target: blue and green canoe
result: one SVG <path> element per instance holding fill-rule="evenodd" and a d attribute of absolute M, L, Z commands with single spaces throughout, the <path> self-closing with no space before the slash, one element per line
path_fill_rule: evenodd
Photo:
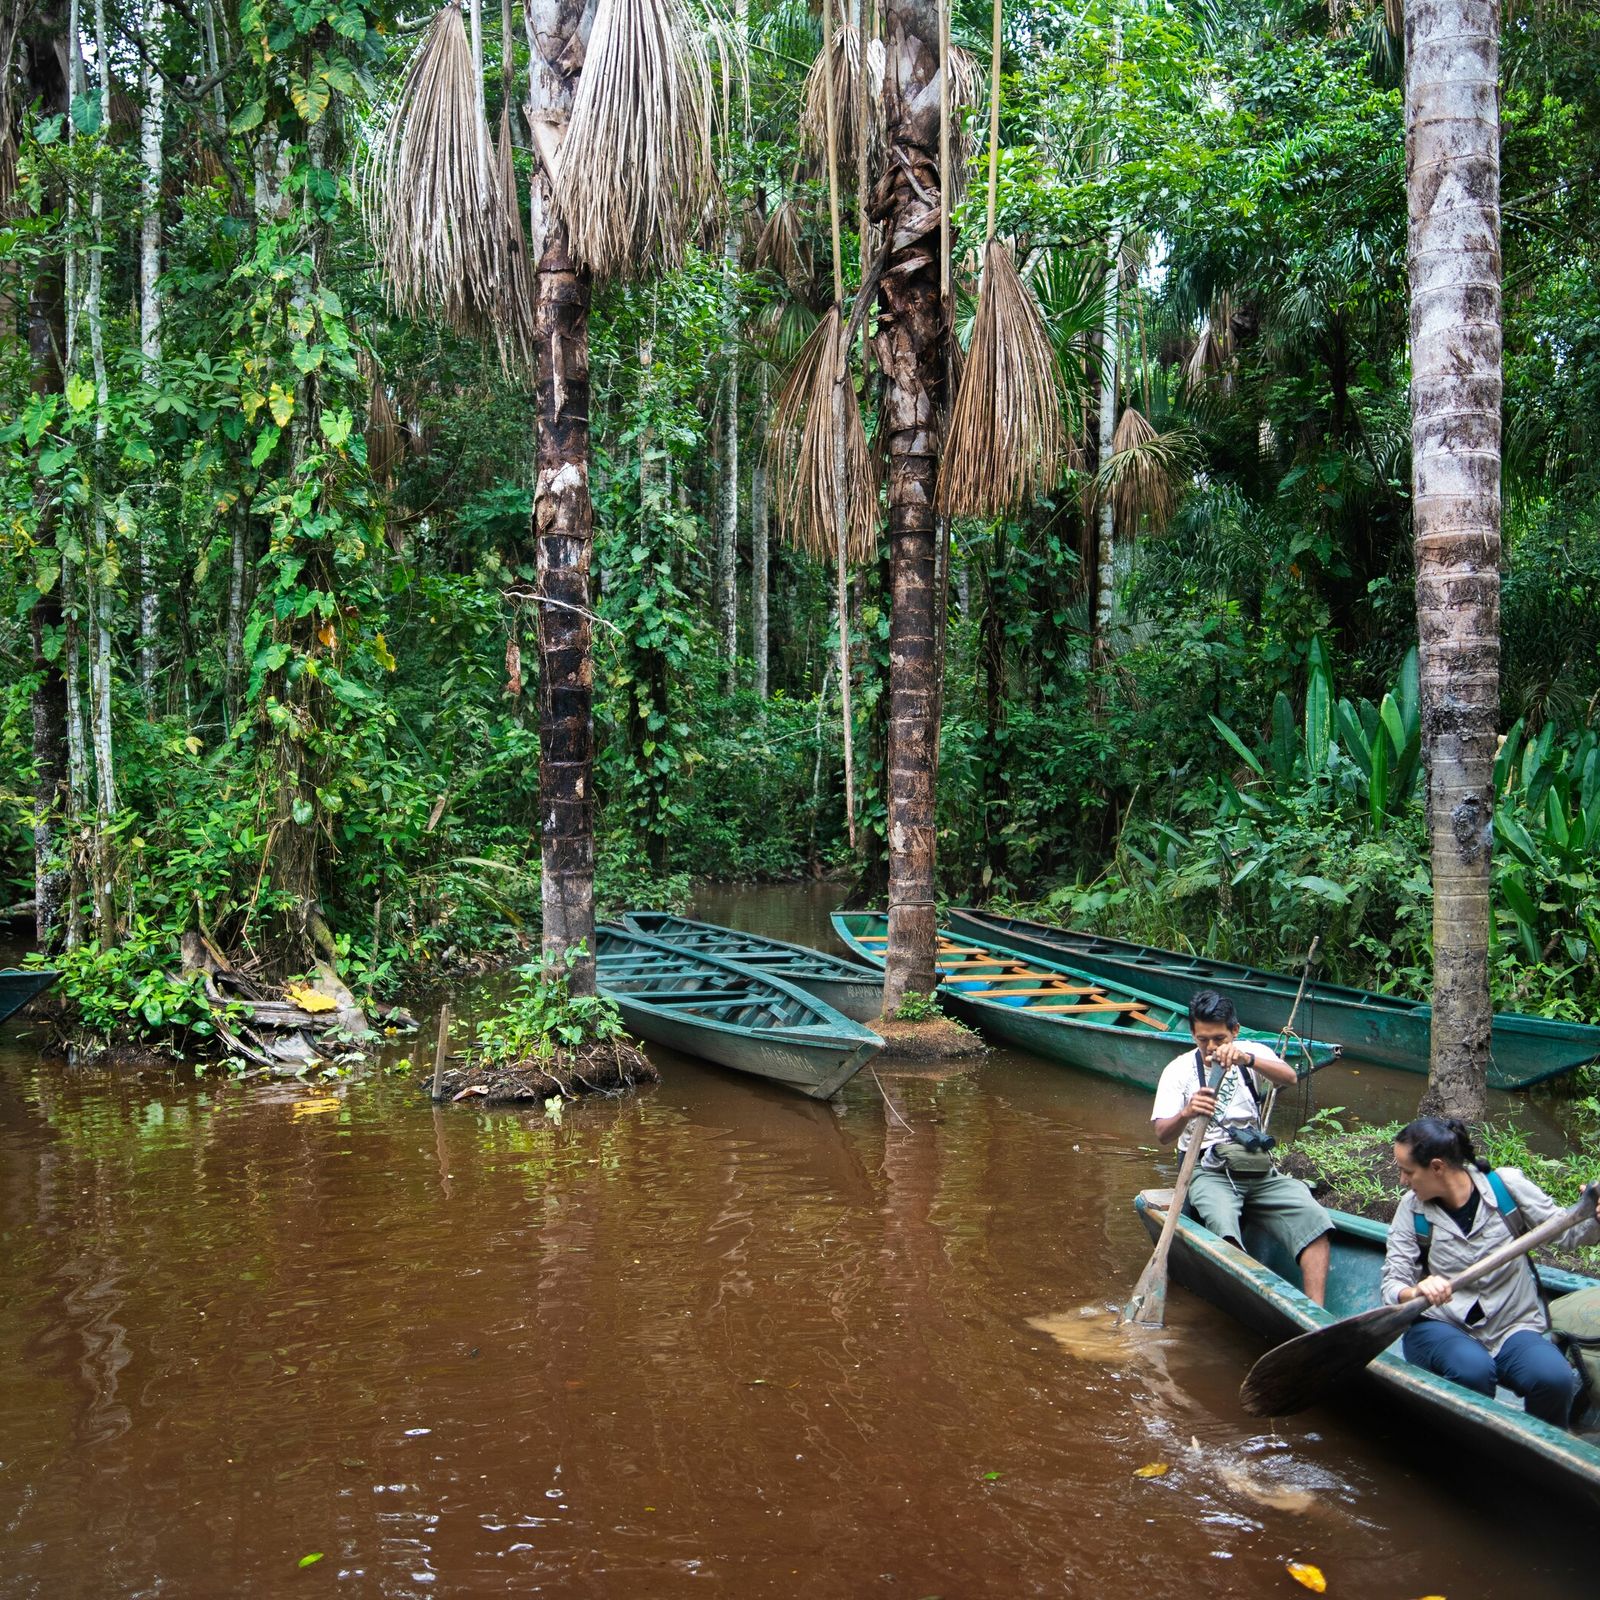
<path fill-rule="evenodd" d="M 1403 1410 L 1420 1424 L 1413 1432 L 1434 1454 L 1447 1442 L 1482 1459 L 1500 1482 L 1512 1475 L 1529 1486 L 1600 1504 L 1600 1411 L 1592 1408 L 1571 1433 L 1529 1417 L 1518 1398 L 1487 1398 L 1404 1361 L 1397 1345 L 1377 1357 L 1353 1385 L 1329 1396 L 1327 1403 L 1348 1412 L 1350 1400 L 1365 1397 L 1379 1417 Z M 1180 1217 L 1168 1264 L 1174 1280 L 1276 1344 L 1379 1304 L 1387 1225 L 1338 1211 L 1329 1212 L 1334 1224 L 1327 1309 L 1317 1306 L 1301 1292 L 1299 1270 L 1279 1245 L 1246 1226 L 1245 1240 L 1255 1255 L 1243 1253 L 1189 1216 Z M 1598 1280 L 1540 1265 L 1537 1270 L 1545 1300 L 1594 1286 Z M 1135 1209 L 1153 1240 L 1160 1234 L 1171 1192 L 1151 1189 L 1135 1197 Z"/>
<path fill-rule="evenodd" d="M 937 955 L 940 1001 L 951 1013 L 990 1037 L 1047 1059 L 1154 1090 L 1164 1066 L 1191 1046 L 1186 1007 L 1050 960 L 1020 957 L 980 939 L 959 936 L 952 929 L 940 928 Z M 887 917 L 881 913 L 835 913 L 831 921 L 843 942 L 869 962 L 882 966 L 887 942 Z M 1338 1046 L 1298 1038 L 1287 1042 L 1278 1034 L 1247 1031 L 1241 1036 L 1262 1041 L 1281 1053 L 1302 1076 L 1338 1057 Z"/>
<path fill-rule="evenodd" d="M 1183 1006 L 1198 989 L 1213 988 L 1232 999 L 1245 1026 L 1265 1030 L 1282 1028 L 1293 1010 L 1301 986 L 1298 978 L 1236 963 L 1205 958 L 977 910 L 951 910 L 947 918 L 952 934 L 1026 957 L 1063 962 L 1118 985 L 1129 985 Z M 1308 984 L 1299 1010 L 1299 1022 L 1363 1060 L 1422 1074 L 1430 1070 L 1431 1008 L 1427 1003 L 1314 980 Z M 1600 1026 L 1505 1012 L 1494 1016 L 1488 1080 L 1492 1087 L 1520 1090 L 1600 1058 Z"/>
<path fill-rule="evenodd" d="M 787 981 L 703 952 L 681 948 L 628 929 L 603 924 L 596 928 L 597 985 L 601 993 L 616 1003 L 628 1028 L 639 1037 L 824 1099 L 839 1091 L 883 1045 L 880 1036 Z"/>
<path fill-rule="evenodd" d="M 0 1022 L 2 1022 L 55 982 L 60 974 L 53 970 L 24 970 L 7 968 L 0 971 Z"/>

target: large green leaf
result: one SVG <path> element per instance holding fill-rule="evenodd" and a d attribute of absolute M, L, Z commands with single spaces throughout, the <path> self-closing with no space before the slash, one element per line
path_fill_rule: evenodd
<path fill-rule="evenodd" d="M 1332 736 L 1332 676 L 1323 642 L 1319 639 L 1312 641 L 1310 656 L 1311 667 L 1307 689 L 1305 723 L 1306 760 L 1312 776 L 1320 775 L 1327 768 Z"/>
<path fill-rule="evenodd" d="M 1369 813 L 1374 832 L 1381 832 L 1387 812 L 1389 799 L 1389 745 L 1387 739 L 1380 737 L 1373 743 L 1371 767 L 1369 778 Z"/>
<path fill-rule="evenodd" d="M 1337 703 L 1336 712 L 1339 731 L 1344 748 L 1363 776 L 1370 781 L 1372 773 L 1372 743 L 1369 735 L 1355 709 L 1348 700 L 1342 699 Z"/>
<path fill-rule="evenodd" d="M 1269 758 L 1280 790 L 1287 789 L 1295 782 L 1300 756 L 1300 743 L 1294 720 L 1293 707 L 1287 696 L 1280 691 L 1274 702 Z"/>
<path fill-rule="evenodd" d="M 1259 776 L 1266 778 L 1266 773 L 1258 758 L 1248 748 L 1234 731 L 1214 714 L 1208 714 L 1214 726 L 1225 741 L 1248 767 Z"/>

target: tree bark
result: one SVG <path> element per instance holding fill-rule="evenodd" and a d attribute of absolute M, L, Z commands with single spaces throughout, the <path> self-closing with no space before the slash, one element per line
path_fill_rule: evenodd
<path fill-rule="evenodd" d="M 1109 236 L 1102 325 L 1101 371 L 1098 429 L 1098 468 L 1103 469 L 1114 453 L 1114 438 L 1118 416 L 1120 248 L 1121 232 L 1114 228 Z M 1106 493 L 1096 511 L 1095 588 L 1092 629 L 1094 667 L 1103 667 L 1110 658 L 1112 630 L 1114 625 L 1116 556 L 1114 497 Z"/>
<path fill-rule="evenodd" d="M 162 308 L 159 292 L 163 150 L 162 146 L 164 82 L 162 75 L 147 63 L 143 68 L 144 102 L 141 114 L 141 203 L 143 211 L 140 235 L 140 339 L 143 382 L 147 390 L 154 390 L 160 382 Z M 139 557 L 140 578 L 139 669 L 143 697 L 147 708 L 154 705 L 158 600 L 154 568 L 154 521 L 148 519 L 140 530 Z M 151 56 L 158 59 L 163 41 L 163 15 L 160 0 L 151 0 L 145 19 L 146 44 Z"/>
<path fill-rule="evenodd" d="M 92 533 L 89 617 L 90 739 L 96 778 L 92 897 L 95 909 L 97 936 L 104 947 L 116 938 L 111 878 L 114 870 L 111 831 L 116 809 L 112 722 L 111 601 L 108 583 L 109 553 L 104 487 L 106 442 L 109 431 L 109 390 L 103 339 L 103 186 L 97 170 L 90 199 L 95 248 L 90 264 L 87 313 L 96 396 L 92 485 Z M 95 33 L 102 129 L 109 129 L 113 120 L 104 0 L 95 0 Z"/>
<path fill-rule="evenodd" d="M 754 449 L 751 479 L 751 649 L 754 666 L 754 686 L 758 697 L 764 701 L 769 695 L 769 622 L 768 591 L 770 579 L 768 483 L 764 449 Z M 763 364 L 758 370 L 757 389 L 757 418 L 764 429 L 768 414 L 768 377 Z"/>
<path fill-rule="evenodd" d="M 722 500 L 716 550 L 716 609 L 724 663 L 724 692 L 731 694 L 736 686 L 737 636 L 737 538 L 739 487 L 739 453 L 738 416 L 740 376 L 736 284 L 741 230 L 731 224 L 724 238 L 724 325 L 728 365 L 723 422 Z"/>
<path fill-rule="evenodd" d="M 943 405 L 945 325 L 939 297 L 938 16 L 933 0 L 888 0 L 884 98 L 888 157 L 872 203 L 873 219 L 882 225 L 890 250 L 879 293 L 878 361 L 885 378 L 883 425 L 887 440 L 892 609 L 890 630 L 888 782 L 889 911 L 884 1010 L 892 1015 L 905 992 L 931 993 L 935 985 L 935 759 L 938 737 L 935 619 L 935 525 L 933 501 L 939 444 L 938 418 Z"/>
<path fill-rule="evenodd" d="M 1498 6 L 1491 0 L 1410 0 L 1406 7 L 1406 124 L 1412 372 L 1413 505 L 1424 757 L 1427 769 L 1434 904 L 1434 992 L 1428 1107 L 1472 1121 L 1483 1116 L 1492 1019 L 1487 976 L 1498 686 L 1502 355 L 1499 214 Z"/>
<path fill-rule="evenodd" d="M 589 274 L 571 258 L 566 225 L 553 211 L 548 171 L 536 175 L 540 231 L 535 286 L 537 437 L 534 523 L 538 584 L 542 948 L 546 968 L 569 972 L 570 993 L 594 994 L 594 730 L 590 572 L 593 520 L 589 483 Z M 530 111 L 536 149 L 546 149 L 541 134 L 558 136 L 566 127 L 594 12 L 583 0 L 532 0 L 526 11 L 531 42 Z"/>

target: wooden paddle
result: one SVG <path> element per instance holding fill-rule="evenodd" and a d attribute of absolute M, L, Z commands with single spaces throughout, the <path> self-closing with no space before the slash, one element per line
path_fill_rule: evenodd
<path fill-rule="evenodd" d="M 1119 1313 L 1118 1324 L 1160 1328 L 1164 1326 L 1164 1313 L 1167 1285 L 1167 1261 L 1193 1173 L 1211 1119 L 1209 1115 L 1192 1118 L 1189 1125 L 1190 1140 L 1182 1159 L 1162 1230 L 1152 1255 L 1135 1286 L 1131 1297 Z M 1219 1087 L 1227 1069 L 1219 1063 L 1209 1087 L 1214 1091 Z"/>
<path fill-rule="evenodd" d="M 1255 1363 L 1240 1390 L 1243 1408 L 1255 1415 L 1283 1416 L 1303 1410 L 1336 1384 L 1364 1368 L 1430 1307 L 1426 1299 L 1419 1296 L 1397 1305 L 1385 1305 L 1312 1330 L 1276 1347 Z M 1449 1282 L 1454 1294 L 1595 1214 L 1600 1184 L 1590 1184 L 1574 1207 L 1493 1250 Z"/>

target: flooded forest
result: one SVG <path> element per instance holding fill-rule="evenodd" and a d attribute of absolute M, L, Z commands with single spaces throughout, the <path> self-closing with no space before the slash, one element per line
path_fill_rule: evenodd
<path fill-rule="evenodd" d="M 922 1597 L 1298 1595 L 1572 1600 L 1591 1593 L 1600 1460 L 1600 1084 L 1600 196 L 1600 12 L 1551 0 L 1082 0 L 0 0 L 0 1600 L 159 1595 Z M 1555 1409 L 1517 1363 L 1533 1349 L 1572 1391 Z"/>

